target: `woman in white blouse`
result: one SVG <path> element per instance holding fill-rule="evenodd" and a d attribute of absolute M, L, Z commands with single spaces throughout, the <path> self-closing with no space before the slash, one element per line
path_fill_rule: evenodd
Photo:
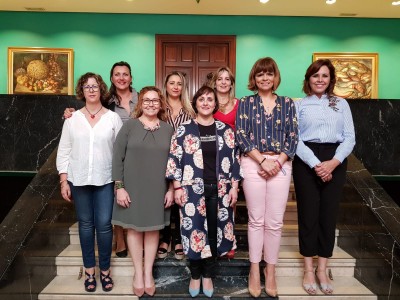
<path fill-rule="evenodd" d="M 76 88 L 77 98 L 85 101 L 85 106 L 65 121 L 57 154 L 57 167 L 60 176 L 61 194 L 66 201 L 74 203 L 79 225 L 79 234 L 86 279 L 84 284 L 86 292 L 94 292 L 96 288 L 95 269 L 96 264 L 94 243 L 96 235 L 99 257 L 100 279 L 103 291 L 111 291 L 113 287 L 113 281 L 110 275 L 110 260 L 112 248 L 112 228 L 111 221 L 114 197 L 114 186 L 111 178 L 113 145 L 117 134 L 122 125 L 122 121 L 118 115 L 104 107 L 107 87 L 100 75 L 92 73 L 85 73 L 78 81 Z"/>
<path fill-rule="evenodd" d="M 346 180 L 347 156 L 350 155 L 355 144 L 355 132 L 350 108 L 346 100 L 335 96 L 333 92 L 336 81 L 335 69 L 329 59 L 314 61 L 306 71 L 303 88 L 307 96 L 296 103 L 299 131 L 299 141 L 293 165 L 293 175 L 297 201 L 298 213 L 300 254 L 304 256 L 304 271 L 303 288 L 309 295 L 315 295 L 317 284 L 322 292 L 329 295 L 333 293 L 333 286 L 326 273 L 328 258 L 332 256 L 335 240 L 336 218 L 344 184 Z M 313 270 L 313 256 L 318 256 L 317 269 Z"/>

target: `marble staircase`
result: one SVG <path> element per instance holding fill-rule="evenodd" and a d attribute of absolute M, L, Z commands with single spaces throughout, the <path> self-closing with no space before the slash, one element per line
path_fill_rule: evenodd
<path fill-rule="evenodd" d="M 297 227 L 297 213 L 293 187 L 292 185 L 288 201 L 278 263 L 276 273 L 280 299 L 316 300 L 329 298 L 337 300 L 341 299 L 362 300 L 377 299 L 377 297 L 358 281 L 354 277 L 354 269 L 357 261 L 339 247 L 335 246 L 334 253 L 329 265 L 333 278 L 335 293 L 329 297 L 324 295 L 319 290 L 317 296 L 309 296 L 301 287 L 303 271 L 302 258 L 298 252 Z M 85 293 L 83 285 L 83 276 L 80 280 L 78 276 L 82 263 L 79 241 L 77 224 L 70 226 L 70 245 L 56 257 L 57 275 L 51 283 L 39 294 L 38 299 L 45 300 L 77 299 L 81 300 L 90 299 L 138 299 L 132 293 L 132 277 L 134 272 L 130 258 L 118 258 L 113 254 L 111 263 L 115 288 L 109 293 L 103 292 L 97 274 L 98 287 L 96 293 Z M 242 299 L 251 298 L 247 290 L 247 279 L 249 267 L 247 247 L 247 214 L 243 198 L 238 204 L 236 214 L 236 232 L 238 243 L 238 249 L 234 259 L 219 259 L 216 279 L 214 280 L 215 290 L 213 299 Z M 176 261 L 171 252 L 165 259 L 156 259 L 154 274 L 156 281 L 156 295 L 152 298 L 165 299 L 192 299 L 187 291 L 189 272 L 186 261 Z M 260 299 L 268 299 L 267 295 L 263 292 Z M 197 299 L 208 299 L 201 293 Z M 341 234 L 337 229 L 336 235 Z"/>

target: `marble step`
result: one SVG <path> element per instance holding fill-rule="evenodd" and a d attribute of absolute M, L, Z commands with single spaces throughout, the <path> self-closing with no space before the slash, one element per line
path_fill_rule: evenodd
<path fill-rule="evenodd" d="M 83 278 L 78 280 L 76 276 L 57 276 L 38 296 L 38 300 L 82 300 L 105 299 L 109 300 L 128 299 L 139 299 L 132 294 L 132 278 L 129 276 L 113 276 L 115 287 L 111 292 L 107 293 L 102 291 L 99 280 L 97 275 L 98 286 L 96 292 L 92 293 L 88 293 L 84 291 Z M 333 282 L 335 289 L 333 295 L 327 297 L 331 300 L 374 300 L 378 298 L 354 278 L 346 276 L 342 277 L 336 276 Z M 250 299 L 251 297 L 247 290 L 247 276 L 223 276 L 214 279 L 215 291 L 212 299 Z M 151 298 L 164 299 L 192 299 L 187 291 L 189 276 L 187 273 L 180 276 L 175 277 L 156 279 L 156 295 Z M 292 277 L 277 277 L 277 282 L 280 300 L 324 300 L 328 298 L 319 291 L 316 296 L 308 296 L 301 286 L 302 279 L 301 275 Z M 263 289 L 261 299 L 269 299 Z M 202 293 L 195 299 L 208 299 Z M 150 297 L 143 296 L 142 299 L 149 299 Z"/>
<path fill-rule="evenodd" d="M 296 276 L 302 276 L 303 272 L 303 263 L 302 256 L 299 254 L 297 246 L 281 246 L 279 254 L 279 258 L 276 271 L 277 277 Z M 56 259 L 57 275 L 68 276 L 78 275 L 80 268 L 82 265 L 81 250 L 79 245 L 69 245 Z M 245 276 L 249 271 L 248 251 L 237 251 L 234 259 L 229 260 L 222 258 L 218 260 L 218 268 L 217 275 L 226 276 Z M 355 259 L 338 247 L 334 247 L 333 257 L 329 260 L 329 268 L 331 269 L 333 276 L 346 276 L 351 277 L 354 275 Z M 164 259 L 158 259 L 155 261 L 154 272 L 154 277 L 177 276 L 188 271 L 186 260 L 177 261 L 171 255 Z M 114 274 L 121 276 L 133 276 L 134 272 L 130 257 L 124 258 L 117 258 L 113 252 L 111 260 L 111 266 Z"/>

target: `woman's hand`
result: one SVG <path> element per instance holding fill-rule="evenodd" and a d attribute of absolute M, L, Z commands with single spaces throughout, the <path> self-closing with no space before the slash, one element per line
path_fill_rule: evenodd
<path fill-rule="evenodd" d="M 185 197 L 185 193 L 183 189 L 182 188 L 180 189 L 175 190 L 174 195 L 175 203 L 182 207 L 184 206 L 186 202 Z"/>
<path fill-rule="evenodd" d="M 272 177 L 276 175 L 277 175 L 280 170 L 280 168 L 276 162 L 274 161 L 276 160 L 269 159 L 265 159 L 261 164 L 261 169 L 259 172 L 260 176 L 266 178 L 266 175 L 268 175 L 268 177 Z M 265 172 L 262 172 L 263 171 Z"/>
<path fill-rule="evenodd" d="M 63 118 L 66 119 L 70 118 L 75 110 L 74 108 L 66 108 L 64 111 Z"/>
<path fill-rule="evenodd" d="M 228 202 L 230 203 L 230 207 L 235 207 L 236 203 L 237 203 L 238 195 L 238 189 L 236 187 L 232 187 L 229 192 L 228 195 Z"/>
<path fill-rule="evenodd" d="M 340 163 L 341 162 L 334 158 L 333 159 L 326 161 L 320 163 L 314 167 L 314 169 L 317 175 L 322 179 L 327 178 L 328 175 L 331 175 L 334 170 Z"/>
<path fill-rule="evenodd" d="M 324 177 L 321 177 L 321 180 L 324 182 L 330 182 L 328 181 L 332 180 L 333 177 L 332 174 L 329 174 Z"/>
<path fill-rule="evenodd" d="M 117 204 L 125 208 L 129 208 L 131 201 L 129 195 L 125 189 L 126 188 L 120 188 L 116 190 L 116 196 Z"/>
<path fill-rule="evenodd" d="M 164 207 L 166 208 L 170 207 L 173 203 L 174 201 L 174 191 L 172 190 L 168 190 L 165 195 L 164 200 Z"/>
<path fill-rule="evenodd" d="M 72 202 L 71 193 L 70 187 L 67 181 L 66 180 L 61 183 L 61 194 L 63 199 L 69 202 Z"/>

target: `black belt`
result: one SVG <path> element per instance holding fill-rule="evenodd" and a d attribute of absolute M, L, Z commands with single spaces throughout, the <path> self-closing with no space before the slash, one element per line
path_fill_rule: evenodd
<path fill-rule="evenodd" d="M 340 143 L 339 142 L 335 143 L 321 143 L 309 142 L 307 141 L 303 143 L 306 144 L 304 145 L 315 147 L 336 147 L 340 145 Z"/>

